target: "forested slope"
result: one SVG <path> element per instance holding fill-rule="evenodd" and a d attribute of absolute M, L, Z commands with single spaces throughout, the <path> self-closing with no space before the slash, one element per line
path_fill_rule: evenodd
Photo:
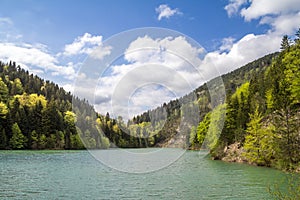
<path fill-rule="evenodd" d="M 71 94 L 66 92 L 56 84 L 42 79 L 22 69 L 11 61 L 10 63 L 0 63 L 0 149 L 82 149 L 84 147 L 79 134 L 88 134 L 90 140 L 85 142 L 92 148 L 107 148 L 109 145 L 108 139 L 98 129 L 95 123 L 91 123 L 82 130 L 75 123 L 78 118 L 83 118 L 88 120 L 90 116 L 97 115 L 93 109 L 85 100 L 81 100 L 74 98 Z M 81 116 L 76 116 L 72 111 L 72 98 L 76 103 L 78 109 L 84 111 Z"/>
<path fill-rule="evenodd" d="M 251 78 L 247 80 L 235 90 L 227 93 L 227 98 L 226 103 L 222 106 L 226 106 L 226 119 L 218 143 L 211 147 L 212 157 L 225 160 L 246 162 L 257 165 L 270 166 L 282 169 L 291 170 L 300 170 L 300 68 L 300 28 L 293 43 L 290 42 L 287 36 L 283 37 L 281 51 L 271 64 L 253 73 Z M 201 139 L 208 133 L 207 128 L 210 123 L 210 116 L 216 111 L 212 111 L 206 115 L 203 121 L 199 124 L 194 133 L 191 133 L 194 137 L 191 141 L 193 145 L 201 143 Z"/>
<path fill-rule="evenodd" d="M 134 117 L 130 122 L 131 124 L 135 124 L 135 126 L 144 125 L 145 124 L 150 123 L 151 116 L 156 116 L 162 115 L 164 109 L 167 115 L 164 125 L 156 132 L 157 133 L 153 136 L 154 144 L 158 146 L 166 146 L 169 140 L 172 140 L 177 131 L 182 119 L 182 110 L 187 109 L 182 107 L 185 106 L 183 102 L 190 102 L 191 96 L 196 96 L 192 103 L 194 104 L 192 107 L 198 106 L 199 117 L 198 121 L 203 121 L 207 113 L 211 111 L 213 107 L 213 103 L 211 100 L 210 92 L 207 85 L 211 85 L 215 82 L 213 80 L 199 87 L 190 93 L 178 99 L 170 101 L 169 103 L 163 103 L 162 106 L 152 110 L 150 110 L 140 115 Z M 229 73 L 221 76 L 226 91 L 227 101 L 233 93 L 235 93 L 237 89 L 247 81 L 249 81 L 258 76 L 262 76 L 267 67 L 271 65 L 272 61 L 279 53 L 275 53 L 273 54 L 267 55 Z M 196 149 L 201 147 L 201 144 L 195 139 L 196 135 L 194 134 L 190 134 L 190 130 L 187 130 L 186 135 L 186 148 L 190 147 L 191 148 Z M 240 112 L 243 112 L 244 108 L 240 108 Z M 160 120 L 156 117 L 156 121 Z"/>
<path fill-rule="evenodd" d="M 222 76 L 226 91 L 226 101 L 213 108 L 207 84 L 205 84 L 196 89 L 193 93 L 197 94 L 197 99 L 193 102 L 199 106 L 200 116 L 200 123 L 196 126 L 191 127 L 185 135 L 186 148 L 196 149 L 203 148 L 210 148 L 213 159 L 221 159 L 229 161 L 247 162 L 252 164 L 277 167 L 277 168 L 291 170 L 300 170 L 300 53 L 300 28 L 293 42 L 286 36 L 283 37 L 282 42 L 281 52 L 268 55 L 263 57 L 240 68 Z M 168 147 L 178 129 L 182 115 L 180 102 L 183 102 L 189 95 L 182 97 L 182 98 L 165 103 L 160 107 L 146 112 L 139 116 L 134 117 L 132 121 L 136 126 L 149 122 L 149 117 L 154 115 L 161 110 L 166 109 L 167 113 L 167 120 L 163 127 L 158 131 L 154 137 L 155 145 Z M 223 124 L 217 122 L 223 112 L 227 115 Z M 214 138 L 205 142 L 204 138 Z M 221 134 L 216 133 L 219 129 Z"/>

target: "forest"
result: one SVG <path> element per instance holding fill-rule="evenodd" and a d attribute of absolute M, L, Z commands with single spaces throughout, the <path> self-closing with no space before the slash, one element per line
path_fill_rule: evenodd
<path fill-rule="evenodd" d="M 83 131 L 75 125 L 76 121 L 81 118 L 86 121 L 91 120 L 91 115 L 96 115 L 92 107 L 86 101 L 75 98 L 69 93 L 65 92 L 62 88 L 52 82 L 44 80 L 22 69 L 13 62 L 5 64 L 0 62 L 0 149 L 83 149 L 85 143 L 92 148 L 109 148 L 109 141 L 97 128 L 96 119 L 94 123 L 89 123 Z M 72 100 L 76 102 L 77 108 L 86 111 L 77 117 L 72 110 Z M 85 134 L 89 140 L 82 141 L 79 134 Z"/>
<path fill-rule="evenodd" d="M 192 102 L 198 106 L 200 113 L 199 124 L 188 129 L 185 134 L 185 148 L 194 149 L 209 149 L 213 159 L 219 159 L 234 162 L 244 162 L 256 165 L 272 167 L 285 170 L 300 171 L 300 60 L 300 28 L 295 35 L 293 42 L 287 34 L 282 38 L 281 45 L 281 52 L 274 53 L 263 57 L 227 74 L 222 76 L 226 91 L 226 99 L 217 105 L 212 101 L 207 86 L 209 82 L 201 86 L 191 93 L 197 94 L 197 98 Z M 170 101 L 169 103 L 165 103 L 160 107 L 133 118 L 138 124 L 146 123 L 150 116 L 162 109 L 165 108 L 167 113 L 167 121 L 161 129 L 155 136 L 155 141 L 157 146 L 167 146 L 174 136 L 179 126 L 182 115 L 182 107 L 181 103 L 191 95 L 189 94 L 179 99 Z M 220 123 L 222 118 L 224 118 L 224 123 Z"/>
<path fill-rule="evenodd" d="M 266 64 L 250 73 L 250 79 L 245 78 L 243 82 L 236 88 L 227 92 L 227 97 L 226 102 L 206 114 L 204 118 L 190 135 L 190 144 L 192 148 L 202 143 L 205 136 L 214 134 L 209 131 L 209 126 L 220 126 L 212 120 L 218 115 L 223 106 L 226 111 L 226 116 L 223 129 L 217 142 L 210 144 L 212 158 L 233 161 L 239 161 L 262 166 L 267 166 L 287 170 L 300 171 L 300 70 L 300 30 L 299 28 L 293 43 L 286 34 L 282 40 L 280 53 L 273 56 L 271 64 Z"/>
<path fill-rule="evenodd" d="M 112 147 L 130 147 L 134 148 L 141 147 L 154 146 L 155 142 L 154 137 L 144 138 L 143 134 L 147 135 L 146 130 L 148 123 L 142 123 L 138 124 L 135 119 L 125 124 L 120 116 L 118 119 L 112 119 L 108 112 L 104 115 L 97 113 L 87 100 L 75 97 L 70 92 L 66 92 L 63 88 L 52 82 L 44 80 L 35 75 L 31 74 L 23 69 L 14 62 L 4 63 L 0 61 L 0 149 L 100 149 Z"/>
<path fill-rule="evenodd" d="M 134 117 L 125 123 L 122 118 L 112 119 L 108 113 L 104 114 L 97 113 L 87 100 L 77 98 L 56 84 L 29 73 L 13 62 L 6 63 L 0 62 L 0 149 L 97 149 L 113 147 L 135 148 L 150 147 L 166 147 L 180 130 L 184 136 L 183 141 L 184 145 L 179 147 L 192 149 L 209 148 L 214 159 L 246 162 L 257 165 L 269 166 L 289 170 L 299 170 L 300 156 L 300 66 L 300 28 L 294 37 L 293 42 L 288 35 L 283 37 L 280 52 L 267 55 L 227 74 L 220 76 L 223 80 L 226 92 L 226 99 L 222 99 L 218 104 L 212 101 L 208 88 L 213 79 L 184 96 Z M 198 124 L 191 126 L 187 129 L 180 129 L 183 112 L 193 112 L 194 105 L 199 109 L 199 119 L 190 119 Z M 218 123 L 223 112 L 226 116 L 223 124 Z M 182 102 L 192 102 L 193 106 L 186 106 Z M 196 98 L 191 98 L 192 94 L 196 94 Z M 219 138 L 215 132 L 220 132 Z M 205 141 L 206 137 L 211 139 Z"/>

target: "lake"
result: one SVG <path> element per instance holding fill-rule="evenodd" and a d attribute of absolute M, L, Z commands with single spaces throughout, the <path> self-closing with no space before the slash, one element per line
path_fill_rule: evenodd
<path fill-rule="evenodd" d="M 170 165 L 154 172 L 135 174 L 131 173 L 121 172 L 106 166 L 97 160 L 87 151 L 0 151 L 0 199 L 198 199 L 270 199 L 269 195 L 267 191 L 267 186 L 275 183 L 285 181 L 287 174 L 277 170 L 261 167 L 256 167 L 243 164 L 231 163 L 227 163 L 219 161 L 213 161 L 206 157 L 200 156 L 201 152 L 193 151 L 188 151 L 181 156 L 177 161 Z M 113 151 L 107 150 L 100 150 L 108 155 Z"/>

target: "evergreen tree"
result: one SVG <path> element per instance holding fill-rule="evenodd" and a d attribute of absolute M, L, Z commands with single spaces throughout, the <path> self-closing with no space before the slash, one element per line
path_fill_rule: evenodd
<path fill-rule="evenodd" d="M 286 35 L 284 35 L 281 42 L 281 49 L 284 50 L 289 50 L 290 46 L 290 44 L 289 37 Z"/>
<path fill-rule="evenodd" d="M 34 130 L 33 130 L 30 135 L 30 145 L 31 149 L 37 149 L 38 147 L 38 135 L 36 131 Z"/>
<path fill-rule="evenodd" d="M 295 36 L 295 41 L 296 45 L 299 44 L 300 40 L 300 28 L 299 28 L 296 33 L 295 35 L 296 37 Z"/>
<path fill-rule="evenodd" d="M 2 131 L 0 127 L 0 149 L 5 149 L 7 146 L 6 141 L 7 143 L 7 137 L 6 136 L 5 129 L 2 128 Z"/>
<path fill-rule="evenodd" d="M 12 133 L 13 133 L 12 137 L 9 142 L 11 148 L 14 149 L 20 149 L 25 148 L 26 140 L 25 136 L 22 133 L 17 123 L 14 123 L 12 127 Z"/>
<path fill-rule="evenodd" d="M 4 103 L 0 101 L 0 123 L 1 121 L 1 120 L 6 118 L 6 114 L 7 115 L 9 111 L 5 103 Z"/>
<path fill-rule="evenodd" d="M 6 102 L 8 100 L 8 96 L 9 92 L 7 85 L 5 84 L 1 77 L 0 78 L 0 102 L 3 101 L 1 102 Z"/>
<path fill-rule="evenodd" d="M 261 164 L 262 162 L 261 150 L 260 145 L 262 137 L 262 126 L 261 121 L 263 117 L 261 115 L 258 111 L 258 109 L 253 113 L 255 114 L 250 114 L 250 121 L 248 124 L 247 132 L 248 134 L 246 137 L 244 147 L 246 151 L 245 155 L 249 160 L 250 162 L 255 163 Z"/>

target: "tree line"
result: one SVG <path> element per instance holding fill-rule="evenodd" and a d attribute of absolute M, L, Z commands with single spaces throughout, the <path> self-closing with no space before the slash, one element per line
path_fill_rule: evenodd
<path fill-rule="evenodd" d="M 251 74 L 251 78 L 235 89 L 227 93 L 227 98 L 224 106 L 226 106 L 226 119 L 218 142 L 211 146 L 211 153 L 213 157 L 221 159 L 225 156 L 224 149 L 230 145 L 235 143 L 239 145 L 242 150 L 242 158 L 247 162 L 258 165 L 275 167 L 280 169 L 291 170 L 299 170 L 300 164 L 300 97 L 300 29 L 299 29 L 292 43 L 288 36 L 283 37 L 281 45 L 281 51 L 273 60 L 271 64 Z M 202 138 L 209 134 L 209 127 L 217 126 L 210 122 L 212 118 L 211 115 L 217 111 L 213 110 L 206 115 L 203 121 L 200 122 L 194 133 L 191 133 L 191 145 L 202 145 Z"/>

